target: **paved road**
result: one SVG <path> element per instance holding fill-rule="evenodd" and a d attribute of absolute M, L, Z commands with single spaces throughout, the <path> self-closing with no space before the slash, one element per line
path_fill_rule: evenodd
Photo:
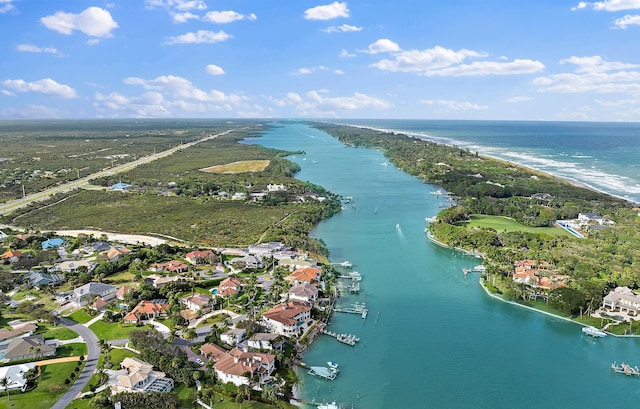
<path fill-rule="evenodd" d="M 64 409 L 80 394 L 82 390 L 89 381 L 96 369 L 100 353 L 100 349 L 98 345 L 98 339 L 94 333 L 87 327 L 65 318 L 61 318 L 60 323 L 78 333 L 84 340 L 87 346 L 88 352 L 85 366 L 75 382 L 71 387 L 51 409 Z"/>
<path fill-rule="evenodd" d="M 154 154 L 143 157 L 133 161 L 104 170 L 95 173 L 58 186 L 51 187 L 43 191 L 30 194 L 22 198 L 4 203 L 0 203 L 0 215 L 7 214 L 19 208 L 27 206 L 33 202 L 46 200 L 55 194 L 74 190 L 82 187 L 88 185 L 91 179 L 107 176 L 128 171 L 136 167 L 170 155 L 177 151 L 188 148 L 199 143 L 227 134 L 235 130 L 231 129 L 217 134 L 213 134 L 201 139 L 188 143 L 179 145 L 173 148 Z"/>

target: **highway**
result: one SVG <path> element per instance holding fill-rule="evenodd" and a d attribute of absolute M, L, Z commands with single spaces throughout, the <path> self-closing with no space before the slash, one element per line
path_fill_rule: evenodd
<path fill-rule="evenodd" d="M 231 129 L 217 134 L 213 134 L 201 139 L 174 147 L 164 151 L 150 155 L 142 157 L 131 162 L 119 165 L 88 175 L 67 183 L 49 188 L 42 191 L 27 195 L 22 198 L 0 204 L 0 215 L 6 215 L 19 208 L 25 207 L 34 202 L 46 200 L 56 194 L 71 191 L 81 188 L 90 184 L 90 180 L 119 173 L 126 172 L 136 167 L 170 155 L 177 151 L 191 147 L 202 142 L 210 140 L 230 133 L 235 130 Z"/>

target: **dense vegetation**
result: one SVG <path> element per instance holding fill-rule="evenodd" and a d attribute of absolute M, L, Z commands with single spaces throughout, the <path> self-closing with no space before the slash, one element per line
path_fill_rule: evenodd
<path fill-rule="evenodd" d="M 240 143 L 246 137 L 256 135 L 254 131 L 240 130 L 200 144 L 125 173 L 95 180 L 94 185 L 107 186 L 122 181 L 132 185 L 131 192 L 116 192 L 101 190 L 84 190 L 54 197 L 44 205 L 40 203 L 18 211 L 4 219 L 6 223 L 26 227 L 31 230 L 88 229 L 94 228 L 125 233 L 156 234 L 190 242 L 214 246 L 246 245 L 262 241 L 279 240 L 293 247 L 302 248 L 317 254 L 327 253 L 322 242 L 306 236 L 316 223 L 339 210 L 339 200 L 319 186 L 293 179 L 300 167 L 284 158 L 289 153 Z M 245 160 L 269 160 L 269 164 L 264 171 L 231 174 L 202 173 L 201 168 Z M 266 192 L 268 184 L 283 184 L 287 190 L 270 192 L 258 199 L 252 199 L 250 195 L 256 192 Z M 234 193 L 245 194 L 247 198 L 240 200 L 230 200 Z M 198 129 L 202 134 L 210 134 L 219 129 Z M 323 197 L 328 200 L 320 201 L 316 197 Z"/>
<path fill-rule="evenodd" d="M 333 135 L 346 144 L 379 149 L 398 167 L 429 182 L 442 186 L 455 197 L 455 204 L 439 213 L 436 221 L 429 226 L 430 233 L 440 241 L 448 245 L 484 255 L 492 285 L 509 298 L 526 298 L 527 288 L 512 281 L 513 261 L 521 259 L 531 259 L 549 262 L 558 272 L 572 277 L 568 287 L 549 291 L 547 299 L 556 310 L 569 314 L 596 308 L 608 291 L 616 286 L 640 287 L 640 218 L 636 209 L 628 202 L 557 179 L 549 175 L 462 149 L 438 144 L 397 134 L 359 128 L 323 124 L 313 125 Z M 586 239 L 553 235 L 534 231 L 499 231 L 490 227 L 467 227 L 461 222 L 469 220 L 472 214 L 507 216 L 527 226 L 550 226 L 558 219 L 573 219 L 580 213 L 597 213 L 616 223 L 605 229 L 590 231 Z"/>

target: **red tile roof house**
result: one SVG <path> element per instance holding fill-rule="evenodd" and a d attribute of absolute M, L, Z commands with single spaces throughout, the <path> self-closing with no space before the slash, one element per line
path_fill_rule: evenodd
<path fill-rule="evenodd" d="M 184 272 L 188 270 L 188 265 L 178 260 L 173 260 L 168 262 L 162 263 L 158 263 L 154 264 L 149 267 L 149 271 L 156 272 L 160 272 L 179 273 Z"/>
<path fill-rule="evenodd" d="M 275 369 L 275 355 L 264 353 L 250 352 L 236 348 L 230 351 L 219 358 L 214 365 L 214 369 L 218 378 L 223 383 L 230 382 L 236 385 L 249 385 L 250 378 L 257 374 L 259 384 L 263 384 L 271 380 L 271 375 Z"/>
<path fill-rule="evenodd" d="M 314 281 L 318 281 L 322 272 L 322 268 L 315 268 L 312 267 L 308 268 L 301 268 L 297 269 L 290 275 L 284 278 L 289 281 L 294 285 L 306 283 L 309 284 Z"/>
<path fill-rule="evenodd" d="M 288 303 L 279 304 L 275 306 L 268 311 L 262 314 L 265 324 L 272 332 L 289 337 L 302 335 L 309 328 L 313 322 L 311 319 L 311 307 L 294 302 L 286 302 Z"/>
<path fill-rule="evenodd" d="M 212 264 L 215 259 L 215 256 L 212 250 L 195 250 L 185 255 L 185 259 L 190 263 L 194 265 L 203 264 Z"/>
<path fill-rule="evenodd" d="M 134 288 L 123 285 L 116 291 L 116 298 L 119 300 L 124 300 L 124 296 L 130 292 L 134 290 L 132 289 Z"/>
<path fill-rule="evenodd" d="M 206 357 L 214 361 L 218 361 L 221 357 L 227 353 L 227 350 L 215 344 L 209 343 L 205 343 L 207 344 L 202 345 L 200 349 L 200 353 Z"/>
<path fill-rule="evenodd" d="M 11 263 L 14 263 L 20 259 L 23 255 L 23 253 L 17 250 L 8 250 L 0 256 L 1 260 L 5 261 L 5 260 Z"/>
<path fill-rule="evenodd" d="M 218 289 L 217 295 L 223 297 L 231 296 L 236 294 L 241 291 L 242 282 L 239 278 L 235 277 L 229 277 L 224 280 L 219 284 Z"/>
<path fill-rule="evenodd" d="M 169 313 L 170 305 L 168 299 L 157 299 L 149 301 L 147 300 L 140 301 L 136 307 L 124 317 L 123 322 L 129 324 L 137 324 L 146 319 L 151 319 L 165 316 Z"/>
<path fill-rule="evenodd" d="M 105 251 L 100 254 L 104 255 L 109 262 L 116 261 L 117 261 L 120 256 L 127 254 L 131 252 L 131 250 L 126 247 L 122 246 L 114 246 Z"/>

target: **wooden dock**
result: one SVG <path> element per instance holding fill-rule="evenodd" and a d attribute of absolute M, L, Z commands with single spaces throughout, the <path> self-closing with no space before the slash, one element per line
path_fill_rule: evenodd
<path fill-rule="evenodd" d="M 335 313 L 336 312 L 340 312 L 345 313 L 356 314 L 360 315 L 364 319 L 366 318 L 368 314 L 368 310 L 365 305 L 364 303 L 359 303 L 355 302 L 351 307 L 343 308 L 340 307 L 334 308 Z"/>
<path fill-rule="evenodd" d="M 340 334 L 332 332 L 333 331 L 324 330 L 323 333 L 330 336 L 334 338 L 340 342 L 351 346 L 355 346 L 355 345 L 360 339 L 356 336 L 352 334 L 348 334 L 342 333 Z"/>
<path fill-rule="evenodd" d="M 621 373 L 628 376 L 640 376 L 640 370 L 637 366 L 633 367 L 627 364 L 623 363 L 619 364 L 618 366 L 615 362 L 611 364 L 612 371 L 616 373 Z"/>

